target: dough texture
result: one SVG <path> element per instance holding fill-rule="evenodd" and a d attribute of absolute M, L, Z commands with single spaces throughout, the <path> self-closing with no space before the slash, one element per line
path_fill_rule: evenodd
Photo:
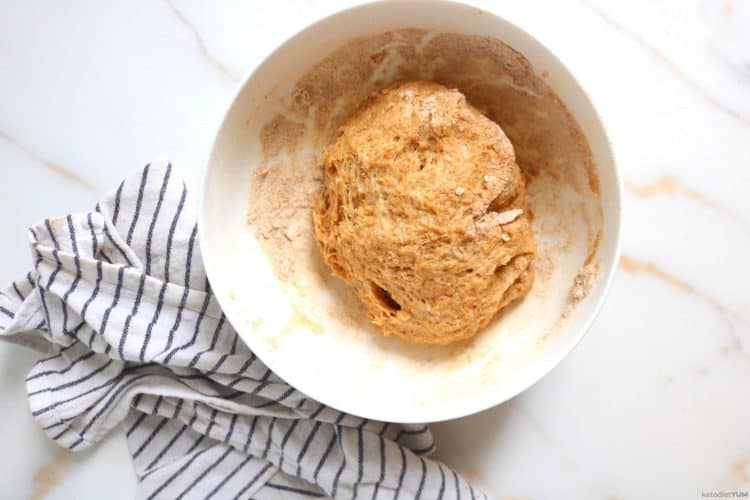
<path fill-rule="evenodd" d="M 314 202 L 313 219 L 316 239 L 323 257 L 333 273 L 353 286 L 371 321 L 385 333 L 411 342 L 442 345 L 474 336 L 503 307 L 528 293 L 533 281 L 531 262 L 535 248 L 522 173 L 516 163 L 513 147 L 501 128 L 469 104 L 462 93 L 431 82 L 418 81 L 394 85 L 374 94 L 346 122 L 324 154 L 323 185 Z"/>

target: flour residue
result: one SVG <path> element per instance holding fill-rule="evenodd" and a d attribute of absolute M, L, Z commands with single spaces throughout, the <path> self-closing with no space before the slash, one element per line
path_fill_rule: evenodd
<path fill-rule="evenodd" d="M 268 159 L 266 164 L 255 168 L 252 173 L 248 222 L 253 226 L 256 236 L 266 252 L 278 277 L 286 282 L 294 275 L 299 255 L 309 252 L 313 236 L 311 211 L 313 197 L 319 188 L 320 173 L 316 163 L 310 160 L 306 163 L 307 168 L 301 167 L 296 158 L 285 155 Z"/>
<path fill-rule="evenodd" d="M 268 158 L 277 156 L 282 152 L 290 153 L 294 151 L 306 130 L 306 126 L 302 123 L 291 121 L 282 115 L 278 115 L 262 127 L 261 134 L 261 143 L 264 156 Z"/>

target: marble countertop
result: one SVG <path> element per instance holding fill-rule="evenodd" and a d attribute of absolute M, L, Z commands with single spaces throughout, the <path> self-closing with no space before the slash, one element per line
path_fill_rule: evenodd
<path fill-rule="evenodd" d="M 495 499 L 566 498 L 586 499 L 701 498 L 702 492 L 750 491 L 750 195 L 750 3 L 736 0 L 527 1 L 475 2 L 517 23 L 554 50 L 587 88 L 607 125 L 625 182 L 623 256 L 610 296 L 590 332 L 572 355 L 534 387 L 504 405 L 474 416 L 434 426 L 441 458 L 473 479 Z M 41 217 L 89 209 L 98 197 L 126 175 L 160 153 L 167 153 L 194 187 L 221 115 L 242 75 L 286 37 L 345 2 L 263 2 L 172 0 L 160 2 L 31 2 L 5 0 L 0 17 L 0 230 L 4 237 L 0 281 L 7 282 L 32 266 L 24 230 Z M 5 344 L 0 345 L 0 440 L 1 498 L 20 498 L 133 498 L 135 480 L 122 436 L 115 435 L 93 451 L 75 455 L 54 448 L 30 417 L 22 382 L 36 355 Z"/>

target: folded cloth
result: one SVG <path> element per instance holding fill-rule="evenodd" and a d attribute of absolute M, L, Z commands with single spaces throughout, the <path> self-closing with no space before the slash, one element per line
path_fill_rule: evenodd
<path fill-rule="evenodd" d="M 201 260 L 195 217 L 183 182 L 175 177 L 171 164 L 161 159 L 121 183 L 115 192 L 101 200 L 93 212 L 46 220 L 30 229 L 31 248 L 35 259 L 34 270 L 0 294 L 0 338 L 47 352 L 31 369 L 26 381 L 31 413 L 50 438 L 70 450 L 83 450 L 101 439 L 113 428 L 122 424 L 138 478 L 138 498 L 301 498 L 330 496 L 336 498 L 484 498 L 463 477 L 439 462 L 424 458 L 436 448 L 428 427 L 372 421 L 339 412 L 304 395 L 279 378 L 241 342 L 212 295 Z"/>

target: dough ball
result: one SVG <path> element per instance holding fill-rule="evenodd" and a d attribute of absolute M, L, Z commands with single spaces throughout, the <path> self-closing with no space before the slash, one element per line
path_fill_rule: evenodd
<path fill-rule="evenodd" d="M 323 157 L 323 186 L 315 201 L 313 214 L 316 239 L 325 261 L 334 274 L 353 286 L 371 321 L 385 333 L 416 343 L 445 344 L 474 336 L 499 310 L 527 293 L 533 283 L 532 257 L 536 248 L 527 207 L 524 179 L 515 159 L 513 147 L 501 128 L 468 103 L 461 93 L 431 82 L 419 81 L 395 85 L 374 94 L 343 126 Z"/>

